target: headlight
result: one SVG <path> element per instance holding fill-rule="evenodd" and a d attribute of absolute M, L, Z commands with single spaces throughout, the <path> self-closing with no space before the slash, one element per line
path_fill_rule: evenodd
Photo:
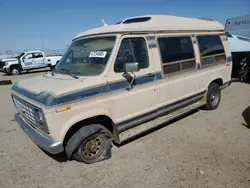
<path fill-rule="evenodd" d="M 8 66 L 8 62 L 5 62 L 5 66 Z"/>
<path fill-rule="evenodd" d="M 38 122 L 38 127 L 43 131 L 47 133 L 49 133 L 49 131 L 47 127 L 45 119 L 43 113 L 41 111 L 37 111 L 37 116 L 38 120 L 37 118 Z"/>

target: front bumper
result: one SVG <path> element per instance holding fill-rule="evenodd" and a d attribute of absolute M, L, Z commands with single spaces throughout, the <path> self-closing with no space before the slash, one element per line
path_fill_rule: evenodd
<path fill-rule="evenodd" d="M 6 69 L 2 68 L 0 68 L 0 72 L 6 73 Z"/>
<path fill-rule="evenodd" d="M 41 134 L 28 124 L 20 117 L 19 113 L 16 113 L 14 117 L 16 122 L 17 122 L 24 131 L 39 147 L 52 154 L 56 154 L 60 153 L 64 151 L 64 148 L 61 142 L 57 142 Z"/>

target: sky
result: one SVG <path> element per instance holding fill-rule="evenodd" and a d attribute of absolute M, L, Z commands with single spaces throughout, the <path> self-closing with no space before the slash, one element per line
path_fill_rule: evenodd
<path fill-rule="evenodd" d="M 77 34 L 88 29 L 102 26 L 102 18 L 109 24 L 115 23 L 128 17 L 150 14 L 164 14 L 196 18 L 201 17 L 211 18 L 218 21 L 224 25 L 227 18 L 235 17 L 250 14 L 250 0 L 104 0 L 38 0 L 0 0 L 0 52 L 4 53 L 7 50 L 12 50 L 16 52 L 20 52 L 24 50 L 28 50 L 43 49 L 43 45 L 45 50 L 64 49 L 70 44 L 73 37 Z"/>

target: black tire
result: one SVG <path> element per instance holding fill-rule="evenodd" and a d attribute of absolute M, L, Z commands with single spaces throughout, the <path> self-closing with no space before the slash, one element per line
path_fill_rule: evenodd
<path fill-rule="evenodd" d="M 21 73 L 21 69 L 18 67 L 11 67 L 10 70 L 10 74 L 13 75 L 20 75 Z"/>
<path fill-rule="evenodd" d="M 0 85 L 8 85 L 12 84 L 12 81 L 10 80 L 0 80 Z"/>
<path fill-rule="evenodd" d="M 111 158 L 111 149 L 112 145 L 111 143 L 113 138 L 112 134 L 108 129 L 101 125 L 97 124 L 91 124 L 93 125 L 84 126 L 73 135 L 68 142 L 65 149 L 68 156 L 77 161 L 86 163 L 87 164 L 91 164 L 105 160 Z M 73 151 L 72 156 L 71 154 L 72 150 Z"/>
<path fill-rule="evenodd" d="M 217 109 L 220 103 L 221 97 L 221 93 L 220 86 L 216 83 L 211 83 L 208 88 L 207 95 L 207 100 L 206 98 L 207 102 L 205 108 L 207 110 L 212 110 Z"/>
<path fill-rule="evenodd" d="M 49 66 L 50 70 L 53 71 L 54 67 L 55 66 Z"/>

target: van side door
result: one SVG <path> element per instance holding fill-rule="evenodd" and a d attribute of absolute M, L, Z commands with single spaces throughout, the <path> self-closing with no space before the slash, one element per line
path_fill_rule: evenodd
<path fill-rule="evenodd" d="M 27 69 L 31 69 L 31 68 L 33 65 L 33 60 L 34 62 L 33 57 L 33 53 L 28 53 L 24 55 L 21 59 L 22 68 L 25 70 Z"/>
<path fill-rule="evenodd" d="M 152 61 L 152 55 L 147 43 L 146 37 L 138 35 L 139 36 L 131 36 L 127 35 L 122 37 L 120 41 L 120 45 L 116 53 L 114 61 L 107 76 L 107 81 L 109 85 L 110 90 L 113 91 L 110 103 L 111 107 L 111 112 L 115 122 L 119 124 L 120 123 L 136 120 L 137 117 L 142 116 L 151 111 L 156 109 L 158 102 L 156 87 L 157 81 L 162 77 L 161 70 L 155 70 L 154 65 Z M 137 72 L 129 73 L 132 77 L 135 76 L 135 81 L 131 90 L 128 90 L 129 85 L 129 81 L 123 77 L 125 63 L 132 63 L 134 62 L 138 62 L 140 70 Z"/>
<path fill-rule="evenodd" d="M 161 93 L 164 93 L 163 101 L 161 103 L 163 107 L 175 107 L 183 104 L 184 105 L 189 101 L 195 98 L 202 96 L 206 91 L 199 91 L 200 78 L 198 72 L 198 65 L 199 59 L 197 55 L 197 45 L 195 39 L 188 34 L 172 35 L 167 34 L 165 35 L 162 34 L 157 37 L 163 72 L 164 76 L 163 83 L 161 89 Z"/>

